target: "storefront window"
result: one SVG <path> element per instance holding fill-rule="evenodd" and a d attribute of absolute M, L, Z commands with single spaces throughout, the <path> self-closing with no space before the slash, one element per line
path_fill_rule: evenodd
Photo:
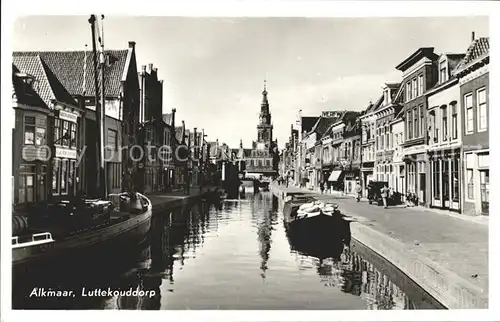
<path fill-rule="evenodd" d="M 433 179 L 434 177 L 433 184 L 433 191 L 434 199 L 440 199 L 440 183 L 441 173 L 440 168 L 441 160 L 434 160 L 433 163 Z"/>
<path fill-rule="evenodd" d="M 459 160 L 453 158 L 452 163 L 451 175 L 452 185 L 452 201 L 455 202 L 459 202 L 460 194 L 459 180 L 458 176 L 459 172 Z"/>
<path fill-rule="evenodd" d="M 489 202 L 490 200 L 490 171 L 488 170 L 483 170 L 479 172 L 480 176 L 481 194 L 481 202 Z"/>
<path fill-rule="evenodd" d="M 52 190 L 53 194 L 58 194 L 59 192 L 58 185 L 59 187 L 59 170 L 60 160 L 58 159 L 54 159 L 53 162 L 52 167 L 53 171 L 52 178 Z"/>
<path fill-rule="evenodd" d="M 34 202 L 35 200 L 35 194 L 34 190 L 35 184 L 35 173 L 36 173 L 34 165 L 21 165 L 20 168 L 19 178 L 18 203 L 20 204 Z"/>
<path fill-rule="evenodd" d="M 67 174 L 68 166 L 67 168 L 68 160 L 62 160 L 61 163 L 61 168 L 60 187 L 60 193 L 63 194 L 67 194 L 68 190 L 67 185 Z"/>
<path fill-rule="evenodd" d="M 449 178 L 450 180 L 449 167 L 449 161 L 445 159 L 442 163 L 442 171 L 443 191 L 443 199 L 444 201 L 448 201 L 450 197 L 449 193 L 450 185 Z"/>
<path fill-rule="evenodd" d="M 473 169 L 467 169 L 467 188 L 468 186 L 467 193 L 467 198 L 471 200 L 475 199 L 474 198 L 474 176 Z"/>

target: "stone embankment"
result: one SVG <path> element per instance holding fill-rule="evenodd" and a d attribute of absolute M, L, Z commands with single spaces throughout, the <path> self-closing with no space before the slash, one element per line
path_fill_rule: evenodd
<path fill-rule="evenodd" d="M 338 204 L 343 213 L 356 219 L 351 224 L 351 237 L 373 250 L 398 268 L 444 306 L 450 309 L 479 309 L 488 307 L 488 220 L 481 220 L 436 212 L 431 210 L 397 207 L 386 209 L 363 202 L 358 203 L 351 197 L 315 194 L 317 198 L 330 200 Z M 275 195 L 283 198 L 287 193 L 310 192 L 294 187 L 272 185 L 271 190 Z"/>

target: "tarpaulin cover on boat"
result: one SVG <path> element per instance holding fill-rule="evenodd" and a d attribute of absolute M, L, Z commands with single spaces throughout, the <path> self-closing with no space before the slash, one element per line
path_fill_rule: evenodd
<path fill-rule="evenodd" d="M 336 182 L 341 174 L 343 172 L 340 170 L 333 170 L 330 175 L 328 179 L 328 181 Z"/>

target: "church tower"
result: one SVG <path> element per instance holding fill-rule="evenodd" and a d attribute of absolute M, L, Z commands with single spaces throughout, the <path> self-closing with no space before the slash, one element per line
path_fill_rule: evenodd
<path fill-rule="evenodd" d="M 270 149 L 273 138 L 272 136 L 273 132 L 273 126 L 271 122 L 271 114 L 269 110 L 269 104 L 267 96 L 268 92 L 266 86 L 266 81 L 264 81 L 264 89 L 262 93 L 263 97 L 262 96 L 261 110 L 259 116 L 259 123 L 257 126 L 258 135 L 257 142 L 257 149 Z"/>

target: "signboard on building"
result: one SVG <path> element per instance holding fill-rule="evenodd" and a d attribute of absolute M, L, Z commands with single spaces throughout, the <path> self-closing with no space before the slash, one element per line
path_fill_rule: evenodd
<path fill-rule="evenodd" d="M 325 118 L 330 118 L 337 117 L 337 116 L 339 112 L 337 111 L 323 111 L 321 116 Z"/>
<path fill-rule="evenodd" d="M 76 159 L 77 157 L 77 151 L 73 149 L 70 149 L 57 147 L 55 151 L 55 157 L 59 158 L 68 159 Z"/>
<path fill-rule="evenodd" d="M 59 113 L 59 117 L 60 119 L 75 123 L 77 123 L 78 117 L 78 115 L 73 113 L 62 110 L 60 110 Z"/>

